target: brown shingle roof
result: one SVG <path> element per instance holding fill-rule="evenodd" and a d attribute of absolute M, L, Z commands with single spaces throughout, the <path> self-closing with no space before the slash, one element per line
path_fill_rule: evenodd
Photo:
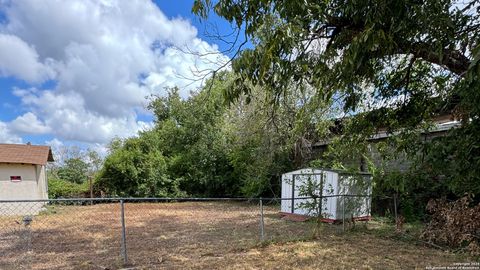
<path fill-rule="evenodd" d="M 17 163 L 32 164 L 45 165 L 49 161 L 54 161 L 53 157 L 52 152 L 49 146 L 43 146 L 23 144 L 0 144 L 0 163 Z"/>

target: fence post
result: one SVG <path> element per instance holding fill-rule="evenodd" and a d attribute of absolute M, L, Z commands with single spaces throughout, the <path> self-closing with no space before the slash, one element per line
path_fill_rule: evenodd
<path fill-rule="evenodd" d="M 394 201 L 394 211 L 395 223 L 396 223 L 398 218 L 397 209 L 397 193 L 394 193 L 393 199 Z"/>
<path fill-rule="evenodd" d="M 344 233 L 345 231 L 345 195 L 342 195 L 342 227 Z"/>
<path fill-rule="evenodd" d="M 260 197 L 259 201 L 260 205 L 260 235 L 261 241 L 264 241 L 264 221 L 263 204 L 263 199 Z"/>
<path fill-rule="evenodd" d="M 128 260 L 127 254 L 126 239 L 126 234 L 125 219 L 124 200 L 120 200 L 121 212 L 121 218 L 122 232 L 121 253 L 122 251 L 121 255 L 125 264 L 127 264 Z"/>
<path fill-rule="evenodd" d="M 371 219 L 372 214 L 371 213 L 371 207 L 372 201 L 373 199 L 371 195 L 366 196 L 368 197 L 364 197 L 366 198 L 367 210 L 367 217 L 368 215 L 367 222 L 365 223 L 369 224 L 368 223 Z"/>

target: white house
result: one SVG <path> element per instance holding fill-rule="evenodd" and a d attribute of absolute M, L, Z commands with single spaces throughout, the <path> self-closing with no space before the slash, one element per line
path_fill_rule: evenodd
<path fill-rule="evenodd" d="M 292 217 L 296 215 L 309 216 L 317 216 L 321 208 L 321 216 L 323 221 L 332 223 L 336 221 L 341 221 L 343 218 L 361 220 L 370 219 L 371 195 L 371 175 L 367 173 L 360 173 L 354 174 L 344 171 L 328 169 L 312 168 L 307 168 L 285 173 L 282 176 L 282 191 L 281 214 Z M 312 195 L 318 198 L 317 200 L 311 199 Z"/>
<path fill-rule="evenodd" d="M 48 190 L 46 170 L 47 163 L 54 161 L 52 152 L 49 146 L 41 146 L 26 144 L 0 144 L 0 201 L 13 200 L 35 200 L 48 199 Z M 15 204 L 9 203 L 0 203 L 0 214 L 6 215 L 15 214 L 35 214 L 41 207 L 42 203 L 28 203 L 30 204 L 20 203 Z"/>

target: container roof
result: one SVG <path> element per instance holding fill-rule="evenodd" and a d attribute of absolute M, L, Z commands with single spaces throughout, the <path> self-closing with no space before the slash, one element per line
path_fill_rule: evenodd
<path fill-rule="evenodd" d="M 52 152 L 50 146 L 45 146 L 25 144 L 0 144 L 0 163 L 9 163 L 24 164 L 45 165 L 49 162 L 54 161 Z"/>
<path fill-rule="evenodd" d="M 344 175 L 371 175 L 371 173 L 365 172 L 353 172 L 344 170 L 325 168 L 315 168 L 309 167 L 307 168 L 302 168 L 294 171 L 288 172 L 286 173 L 301 173 L 301 171 L 308 171 L 304 173 L 307 174 L 311 174 L 318 173 L 318 171 L 322 171 L 333 172 Z M 311 171 L 311 173 L 307 172 L 310 171 Z"/>

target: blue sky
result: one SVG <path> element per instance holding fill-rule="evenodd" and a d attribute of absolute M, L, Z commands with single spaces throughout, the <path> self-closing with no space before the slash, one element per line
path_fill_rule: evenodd
<path fill-rule="evenodd" d="M 183 79 L 185 77 L 194 79 L 202 76 L 191 70 L 214 69 L 229 59 L 230 53 L 220 53 L 229 47 L 205 34 L 206 23 L 191 14 L 192 1 L 131 1 L 113 0 L 102 3 L 95 0 L 72 0 L 60 2 L 48 1 L 41 3 L 35 0 L 17 1 L 0 1 L 0 143 L 26 143 L 60 145 L 78 145 L 82 147 L 102 148 L 114 137 L 128 137 L 151 127 L 152 116 L 145 108 L 147 95 L 165 95 L 165 87 L 178 86 L 182 88 L 183 97 L 188 97 L 188 92 L 201 86 L 201 81 L 195 82 Z M 229 23 L 213 15 L 207 22 L 217 25 L 220 32 L 227 33 L 232 31 Z M 190 51 L 200 54 L 218 52 L 214 56 L 202 57 L 184 53 Z"/>

